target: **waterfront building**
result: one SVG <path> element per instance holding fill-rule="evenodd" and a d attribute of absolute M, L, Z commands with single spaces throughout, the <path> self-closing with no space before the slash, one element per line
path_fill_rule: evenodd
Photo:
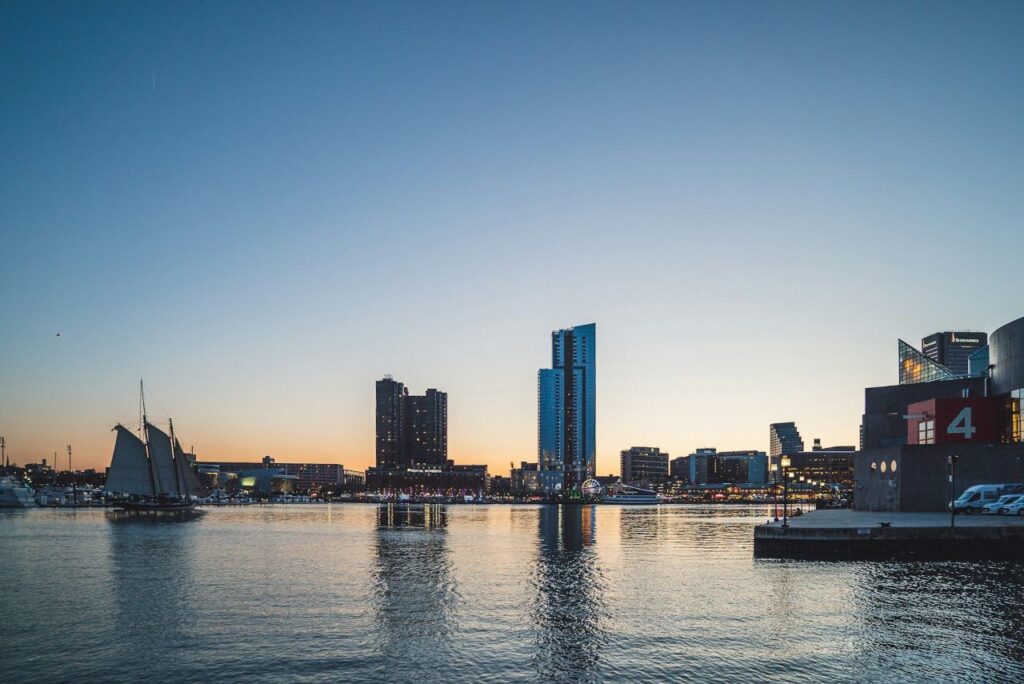
<path fill-rule="evenodd" d="M 785 455 L 790 457 L 790 472 L 792 479 L 798 481 L 801 476 L 807 481 L 813 481 L 828 485 L 835 485 L 845 488 L 853 487 L 854 477 L 854 462 L 855 446 L 846 446 L 820 447 L 820 440 L 816 439 L 814 448 L 810 451 L 803 451 Z"/>
<path fill-rule="evenodd" d="M 987 334 L 982 332 L 966 331 L 947 331 L 934 333 L 922 339 L 921 346 L 921 351 L 926 357 L 950 370 L 954 375 L 964 376 L 969 374 L 969 357 L 974 353 L 987 346 Z"/>
<path fill-rule="evenodd" d="M 402 383 L 396 381 L 389 375 L 376 382 L 376 466 L 381 467 L 400 464 L 403 443 L 402 432 L 405 389 Z"/>
<path fill-rule="evenodd" d="M 242 477 L 243 472 L 254 478 L 254 471 L 265 470 L 272 471 L 288 478 L 291 483 L 290 490 L 301 491 L 308 491 L 316 489 L 324 491 L 339 491 L 345 483 L 345 467 L 341 464 L 319 463 L 288 463 L 278 462 L 272 457 L 268 455 L 259 461 L 205 461 L 197 464 L 199 471 L 213 487 L 223 486 L 234 477 Z"/>
<path fill-rule="evenodd" d="M 714 448 L 700 448 L 686 458 L 689 469 L 687 480 L 691 486 L 711 484 L 743 484 L 762 485 L 766 483 L 768 470 L 768 456 L 764 451 L 750 450 L 719 452 Z"/>
<path fill-rule="evenodd" d="M 689 464 L 690 460 L 688 456 L 682 456 L 671 459 L 669 469 L 670 478 L 674 481 L 679 482 L 689 482 Z"/>
<path fill-rule="evenodd" d="M 404 384 L 395 380 L 390 375 L 376 382 L 376 464 L 379 469 L 391 466 L 421 464 L 444 465 L 447 461 L 447 393 L 431 388 L 423 395 L 410 395 Z"/>
<path fill-rule="evenodd" d="M 512 468 L 510 473 L 511 487 L 512 494 L 518 496 L 531 496 L 540 494 L 542 490 L 539 477 L 539 465 L 536 463 L 530 463 L 523 460 L 519 468 Z"/>
<path fill-rule="evenodd" d="M 419 464 L 392 466 L 380 468 L 372 467 L 366 470 L 366 481 L 368 490 L 391 495 L 404 494 L 414 496 L 483 496 L 488 493 L 490 486 L 490 476 L 486 465 L 457 465 L 450 461 L 442 465 L 432 464 Z"/>
<path fill-rule="evenodd" d="M 576 489 L 582 482 L 594 475 L 596 466 L 596 324 L 588 324 L 552 332 L 552 367 L 538 371 L 538 452 L 539 478 L 543 492 L 549 495 Z"/>
<path fill-rule="evenodd" d="M 947 511 L 951 494 L 955 497 L 973 484 L 1024 483 L 1024 436 L 1021 432 L 1021 401 L 1024 396 L 1024 317 L 999 327 L 989 337 L 977 333 L 975 339 L 988 341 L 989 372 L 981 377 L 966 377 L 866 389 L 861 432 L 861 450 L 854 455 L 855 507 L 860 510 L 902 511 Z M 950 492 L 950 468 L 955 468 L 954 491 Z"/>
<path fill-rule="evenodd" d="M 773 423 L 769 425 L 770 435 L 770 444 L 769 455 L 773 459 L 783 454 L 788 454 L 800 452 L 804 451 L 804 443 L 796 426 L 795 422 L 786 422 L 782 423 Z"/>
<path fill-rule="evenodd" d="M 635 446 L 620 452 L 620 472 L 622 481 L 629 484 L 639 484 L 645 486 L 655 483 L 663 482 L 668 476 L 669 453 L 662 453 L 658 447 L 647 447 Z"/>
<path fill-rule="evenodd" d="M 447 394 L 430 387 L 423 396 L 405 394 L 403 398 L 402 423 L 402 434 L 403 444 L 400 463 L 441 465 L 447 461 Z"/>

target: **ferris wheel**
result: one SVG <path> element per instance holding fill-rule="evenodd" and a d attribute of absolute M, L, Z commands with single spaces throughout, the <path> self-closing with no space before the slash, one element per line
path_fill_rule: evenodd
<path fill-rule="evenodd" d="M 585 496 L 596 496 L 602 493 L 602 486 L 596 479 L 590 478 L 583 482 L 581 486 L 581 493 Z"/>

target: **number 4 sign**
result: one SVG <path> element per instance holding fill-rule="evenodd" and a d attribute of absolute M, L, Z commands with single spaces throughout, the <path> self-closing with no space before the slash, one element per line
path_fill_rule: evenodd
<path fill-rule="evenodd" d="M 972 410 L 970 406 L 966 406 L 960 411 L 947 428 L 947 433 L 954 435 L 962 435 L 963 439 L 970 440 L 977 429 L 972 425 Z"/>

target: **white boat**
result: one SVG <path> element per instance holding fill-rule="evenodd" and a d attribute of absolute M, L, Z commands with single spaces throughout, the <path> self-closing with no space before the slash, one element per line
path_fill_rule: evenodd
<path fill-rule="evenodd" d="M 0 507 L 5 508 L 23 508 L 34 507 L 35 503 L 32 489 L 27 485 L 10 477 L 4 477 L 0 479 Z"/>
<path fill-rule="evenodd" d="M 627 505 L 656 505 L 660 503 L 660 499 L 655 491 L 623 483 L 621 480 L 609 486 L 605 495 L 601 497 L 601 502 L 606 504 Z"/>

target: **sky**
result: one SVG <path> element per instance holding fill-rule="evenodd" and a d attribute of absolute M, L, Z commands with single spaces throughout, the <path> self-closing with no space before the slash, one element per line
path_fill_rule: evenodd
<path fill-rule="evenodd" d="M 419 394 L 430 386 L 449 392 L 449 457 L 506 475 L 510 461 L 536 460 L 536 376 L 550 361 L 550 331 L 591 321 L 597 324 L 597 472 L 617 473 L 619 450 L 645 444 L 682 456 L 698 447 L 768 449 L 768 423 L 795 419 L 807 443 L 856 444 L 865 387 L 896 383 L 896 342 L 947 329 L 991 330 L 1024 314 L 1024 3 L 602 2 L 148 2 L 0 4 L 0 432 L 15 463 L 36 461 L 73 445 L 76 468 L 109 466 L 115 422 L 138 423 L 138 380 L 145 378 L 148 414 L 158 422 L 173 416 L 176 434 L 203 459 L 317 461 L 363 469 L 374 457 L 374 381 L 389 373 Z"/>

